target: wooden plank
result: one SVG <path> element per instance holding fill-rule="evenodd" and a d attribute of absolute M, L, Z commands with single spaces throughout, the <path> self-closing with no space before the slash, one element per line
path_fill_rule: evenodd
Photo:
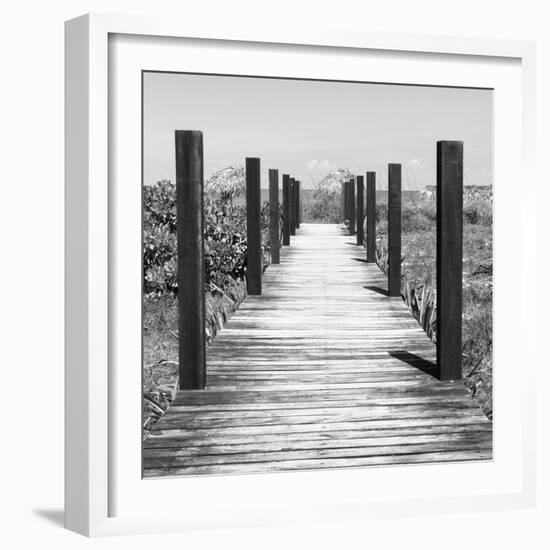
<path fill-rule="evenodd" d="M 164 432 L 159 436 L 153 433 L 147 441 L 147 447 L 143 453 L 156 452 L 163 454 L 163 449 L 178 450 L 191 452 L 195 450 L 200 453 L 200 449 L 218 446 L 228 446 L 237 447 L 267 444 L 284 445 L 288 447 L 299 448 L 304 445 L 314 447 L 317 442 L 320 449 L 326 444 L 340 444 L 345 447 L 347 441 L 373 441 L 373 445 L 379 439 L 389 438 L 395 439 L 423 436 L 435 438 L 452 438 L 458 435 L 486 432 L 488 438 L 492 438 L 492 426 L 487 423 L 480 423 L 466 422 L 462 424 L 449 424 L 404 426 L 384 428 L 378 426 L 373 429 L 340 430 L 336 429 L 332 430 L 289 433 L 249 434 L 242 435 L 238 433 L 214 435 L 210 433 L 206 434 L 202 431 L 197 431 L 174 437 L 170 437 L 171 432 Z"/>
<path fill-rule="evenodd" d="M 176 190 L 178 273 L 178 321 L 179 343 L 179 387 L 183 389 L 201 389 L 205 387 L 206 377 L 205 325 L 204 238 L 203 189 L 204 185 L 203 170 L 203 140 L 201 131 L 177 131 L 175 133 L 176 161 Z"/>
<path fill-rule="evenodd" d="M 228 412 L 247 413 L 254 413 L 259 416 L 268 413 L 287 414 L 298 414 L 298 411 L 309 411 L 332 407 L 337 408 L 356 408 L 361 406 L 413 404 L 433 404 L 437 405 L 444 401 L 448 404 L 465 404 L 464 396 L 460 394 L 455 396 L 451 395 L 432 396 L 421 395 L 371 398 L 367 397 L 352 399 L 341 399 L 310 401 L 282 402 L 273 401 L 267 402 L 256 402 L 232 404 L 198 405 L 170 405 L 171 415 L 179 413 L 183 415 L 201 413 L 201 418 L 223 416 Z M 475 407 L 472 401 L 471 407 Z"/>
<path fill-rule="evenodd" d="M 397 297 L 401 295 L 401 164 L 389 164 L 388 169 L 388 276 L 388 295 Z"/>
<path fill-rule="evenodd" d="M 492 450 L 468 450 L 425 453 L 415 453 L 400 455 L 358 457 L 352 460 L 348 458 L 296 460 L 273 462 L 246 464 L 208 465 L 200 466 L 165 469 L 164 468 L 148 469 L 143 472 L 145 477 L 171 476 L 210 474 L 235 474 L 298 470 L 346 468 L 352 467 L 397 464 L 408 464 L 489 460 L 492 459 Z"/>
<path fill-rule="evenodd" d="M 470 435 L 467 437 L 414 443 L 382 445 L 335 447 L 329 447 L 309 449 L 285 449 L 281 451 L 255 451 L 236 452 L 224 454 L 202 454 L 198 456 L 179 456 L 169 452 L 162 456 L 144 457 L 145 468 L 174 468 L 184 466 L 202 466 L 202 465 L 259 463 L 302 460 L 336 459 L 345 458 L 349 459 L 379 456 L 393 456 L 437 452 L 471 450 L 486 451 L 491 449 L 491 441 L 484 436 Z"/>
<path fill-rule="evenodd" d="M 270 217 L 269 221 L 270 233 L 270 251 L 272 264 L 279 264 L 280 260 L 280 234 L 279 236 L 280 226 L 279 197 L 279 178 L 277 169 L 269 169 L 269 209 Z"/>
<path fill-rule="evenodd" d="M 287 423 L 245 426 L 238 425 L 197 429 L 179 427 L 175 426 L 161 429 L 154 429 L 153 433 L 155 437 L 196 437 L 201 435 L 199 431 L 205 437 L 253 436 L 257 435 L 303 433 L 322 433 L 326 432 L 356 430 L 363 432 L 370 430 L 375 430 L 395 428 L 403 428 L 409 426 L 439 426 L 444 425 L 449 426 L 471 424 L 481 424 L 484 420 L 482 416 L 460 415 L 456 416 L 450 415 L 434 418 L 429 415 L 422 415 L 413 417 L 395 418 L 378 418 L 366 420 L 344 420 L 312 424 L 307 422 L 287 424 Z"/>
<path fill-rule="evenodd" d="M 463 244 L 463 141 L 438 141 L 437 146 L 437 238 L 436 253 L 437 275 L 437 359 L 441 380 L 457 380 L 462 378 L 462 298 Z"/>
<path fill-rule="evenodd" d="M 367 180 L 366 201 L 366 258 L 368 263 L 376 263 L 376 172 L 367 172 L 366 175 Z"/>
<path fill-rule="evenodd" d="M 444 406 L 440 403 L 427 401 L 420 404 L 405 404 L 375 405 L 371 404 L 353 407 L 325 407 L 314 409 L 280 410 L 262 414 L 252 411 L 224 411 L 223 415 L 174 412 L 168 416 L 163 417 L 155 426 L 155 430 L 167 430 L 184 425 L 189 429 L 232 427 L 237 423 L 240 427 L 255 426 L 273 426 L 283 424 L 290 426 L 303 424 L 316 423 L 350 422 L 388 419 L 411 418 L 423 418 L 432 414 L 436 414 L 441 418 L 459 418 L 466 417 L 470 419 L 476 417 L 483 421 L 483 414 L 478 408 L 469 406 L 462 401 L 457 401 Z"/>
<path fill-rule="evenodd" d="M 237 415 L 238 423 L 229 413 L 221 418 L 203 418 L 199 415 L 184 415 L 176 413 L 169 415 L 164 415 L 155 426 L 155 430 L 162 430 L 179 429 L 183 421 L 187 430 L 199 429 L 234 428 L 237 423 L 239 429 L 278 426 L 284 425 L 288 428 L 297 425 L 327 425 L 333 423 L 339 423 L 370 422 L 380 420 L 391 420 L 415 418 L 424 418 L 436 415 L 438 419 L 449 418 L 457 419 L 465 417 L 469 419 L 476 418 L 483 420 L 483 414 L 478 408 L 456 405 L 445 407 L 433 404 L 423 405 L 372 406 L 349 408 L 342 412 L 337 409 L 323 409 L 322 414 L 270 415 L 257 416 Z"/>
<path fill-rule="evenodd" d="M 181 440 L 158 440 L 159 445 L 145 450 L 144 455 L 148 457 L 169 456 L 195 456 L 203 454 L 220 454 L 240 452 L 265 452 L 289 450 L 382 446 L 397 445 L 405 445 L 415 443 L 430 443 L 450 441 L 463 441 L 474 438 L 485 443 L 491 442 L 492 432 L 485 424 L 453 427 L 453 431 L 437 427 L 431 429 L 403 431 L 399 429 L 364 433 L 358 431 L 341 433 L 335 432 L 331 435 L 320 438 L 315 432 L 309 436 L 287 437 L 274 435 L 243 438 L 213 438 L 188 440 L 183 446 Z M 159 446 L 164 444 L 168 446 Z"/>

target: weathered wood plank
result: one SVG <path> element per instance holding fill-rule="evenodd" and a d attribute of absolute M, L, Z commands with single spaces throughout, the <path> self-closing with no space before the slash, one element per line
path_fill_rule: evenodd
<path fill-rule="evenodd" d="M 357 457 L 352 460 L 348 457 L 328 459 L 327 458 L 303 460 L 294 460 L 247 464 L 208 465 L 165 469 L 166 468 L 148 469 L 144 471 L 145 477 L 172 476 L 210 474 L 237 474 L 297 470 L 344 468 L 352 466 L 365 466 L 399 464 L 408 464 L 481 460 L 492 460 L 492 451 L 488 449 L 480 450 L 476 449 L 466 450 L 387 455 L 375 456 Z"/>
<path fill-rule="evenodd" d="M 354 447 L 361 448 L 379 446 L 404 445 L 456 441 L 476 441 L 486 445 L 491 442 L 492 432 L 486 428 L 475 431 L 470 426 L 467 431 L 463 429 L 455 432 L 439 431 L 416 433 L 392 433 L 379 436 L 371 436 L 355 433 L 355 437 L 349 433 L 350 437 L 346 438 L 334 433 L 334 437 L 319 439 L 292 439 L 272 437 L 249 438 L 245 440 L 235 440 L 214 439 L 203 441 L 201 445 L 186 445 L 182 447 L 180 441 L 176 447 L 156 447 L 147 449 L 143 456 L 149 458 L 166 456 L 183 457 L 190 456 L 213 455 L 253 452 L 280 452 L 288 450 L 296 450 L 333 449 Z"/>

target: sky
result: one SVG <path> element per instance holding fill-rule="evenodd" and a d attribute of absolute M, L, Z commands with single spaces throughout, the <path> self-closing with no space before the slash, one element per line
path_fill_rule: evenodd
<path fill-rule="evenodd" d="M 145 73 L 143 98 L 144 120 L 144 184 L 152 184 L 161 179 L 175 180 L 174 130 L 201 130 L 203 134 L 205 180 L 216 170 L 230 166 L 244 165 L 245 157 L 261 157 L 262 188 L 268 188 L 268 168 L 276 168 L 301 181 L 303 188 L 311 188 L 328 173 L 338 168 L 346 168 L 357 174 L 376 170 L 378 189 L 387 188 L 387 163 L 402 163 L 402 189 L 412 190 L 435 184 L 436 144 L 438 140 L 464 140 L 464 185 L 492 185 L 492 91 L 486 90 L 361 83 L 314 81 L 160 73 Z"/>

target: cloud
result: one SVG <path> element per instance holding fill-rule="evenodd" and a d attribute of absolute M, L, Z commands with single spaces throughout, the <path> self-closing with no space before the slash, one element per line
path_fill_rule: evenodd
<path fill-rule="evenodd" d="M 318 182 L 325 177 L 328 173 L 336 171 L 338 169 L 337 165 L 333 164 L 328 160 L 324 160 L 320 161 L 316 159 L 308 161 L 306 164 L 309 173 L 315 182 Z"/>
<path fill-rule="evenodd" d="M 338 167 L 327 160 L 319 161 L 315 159 L 310 161 L 306 163 L 307 168 L 311 171 L 319 171 L 328 172 L 336 170 Z"/>

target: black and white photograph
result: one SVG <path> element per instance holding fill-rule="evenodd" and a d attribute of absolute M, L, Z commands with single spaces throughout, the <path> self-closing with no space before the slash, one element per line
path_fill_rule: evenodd
<path fill-rule="evenodd" d="M 319 469 L 491 460 L 493 455 L 492 347 L 493 273 L 492 90 L 411 85 L 173 73 L 144 71 L 142 75 L 142 195 L 143 295 L 142 299 L 143 477 L 148 478 L 209 474 L 240 474 Z"/>
<path fill-rule="evenodd" d="M 547 287 L 550 188 L 544 154 L 550 150 L 550 40 L 544 3 L 465 0 L 447 5 L 435 0 L 321 3 L 310 0 L 157 1 L 97 0 L 91 2 L 22 0 L 6 4 L 0 23 L 5 84 L 0 88 L 4 153 L 2 202 L 4 422 L 2 538 L 7 549 L 90 550 L 116 549 L 285 550 L 417 550 L 537 549 L 550 546 L 549 401 L 550 373 L 545 344 L 550 332 L 550 294 Z"/>

